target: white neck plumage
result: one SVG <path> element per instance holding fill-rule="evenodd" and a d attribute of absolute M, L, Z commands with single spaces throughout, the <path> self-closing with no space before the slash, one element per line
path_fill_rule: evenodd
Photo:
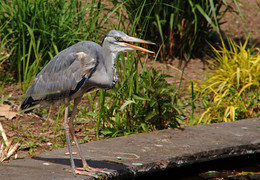
<path fill-rule="evenodd" d="M 111 88 L 113 88 L 116 84 L 118 80 L 118 75 L 115 63 L 118 53 L 116 52 L 112 52 L 108 49 L 104 49 L 103 47 L 103 52 L 104 64 L 106 69 L 107 75 L 111 84 Z"/>

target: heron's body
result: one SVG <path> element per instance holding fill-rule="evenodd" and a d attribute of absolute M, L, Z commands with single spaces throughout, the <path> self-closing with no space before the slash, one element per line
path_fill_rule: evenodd
<path fill-rule="evenodd" d="M 34 81 L 26 93 L 22 104 L 22 108 L 24 107 L 28 108 L 37 104 L 41 104 L 45 105 L 54 104 L 58 105 L 60 104 L 64 104 L 66 98 L 70 101 L 77 97 L 81 97 L 85 93 L 98 87 L 101 88 L 108 89 L 112 88 L 115 84 L 117 80 L 117 74 L 116 69 L 114 66 L 114 62 L 106 64 L 110 68 L 106 68 L 105 63 L 103 56 L 104 55 L 99 53 L 103 51 L 101 46 L 93 42 L 89 41 L 82 41 L 62 51 L 53 58 L 42 70 L 36 77 Z M 112 78 L 108 74 L 108 70 L 112 70 Z M 107 52 L 103 52 L 105 54 Z"/>
<path fill-rule="evenodd" d="M 89 167 L 81 152 L 73 127 L 73 121 L 77 110 L 77 106 L 81 100 L 83 94 L 97 88 L 109 89 L 114 87 L 117 81 L 117 73 L 115 65 L 115 61 L 118 53 L 122 51 L 126 51 L 139 50 L 152 53 L 150 51 L 134 45 L 128 42 L 136 42 L 154 44 L 150 42 L 128 36 L 122 32 L 118 31 L 110 31 L 104 40 L 102 46 L 90 41 L 83 41 L 71 46 L 57 54 L 41 71 L 36 77 L 32 84 L 27 91 L 23 99 L 21 107 L 26 112 L 30 112 L 34 106 L 38 104 L 44 105 L 57 104 L 55 105 L 65 104 L 66 107 L 63 126 L 64 128 L 70 154 L 71 166 L 74 174 L 75 173 L 90 175 L 97 177 L 95 172 L 106 172 L 102 170 Z M 75 142 L 80 156 L 82 160 L 84 172 L 76 170 L 74 161 L 72 155 L 70 141 L 71 137 Z M 68 118 L 68 108 L 70 100 L 74 100 L 74 106 L 70 118 Z"/>

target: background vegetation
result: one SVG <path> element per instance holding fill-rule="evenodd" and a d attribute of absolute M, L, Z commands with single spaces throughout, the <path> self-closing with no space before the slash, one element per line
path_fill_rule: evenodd
<path fill-rule="evenodd" d="M 95 127 L 96 135 L 117 136 L 191 124 L 210 123 L 237 120 L 243 118 L 260 116 L 259 110 L 260 98 L 259 92 L 260 76 L 260 60 L 259 50 L 247 47 L 247 43 L 243 44 L 237 43 L 231 39 L 222 42 L 222 47 L 211 47 L 206 51 L 210 51 L 212 64 L 206 80 L 199 83 L 194 83 L 190 90 L 182 89 L 182 77 L 180 82 L 174 76 L 172 85 L 166 81 L 170 76 L 152 68 L 146 66 L 146 61 L 164 60 L 178 58 L 186 64 L 191 57 L 206 56 L 204 47 L 223 38 L 220 28 L 221 21 L 225 13 L 229 10 L 240 13 L 238 2 L 233 0 L 236 9 L 231 9 L 225 0 L 190 0 L 186 1 L 180 0 L 146 1 L 134 0 L 112 1 L 113 5 L 100 0 L 85 1 L 81 0 L 57 0 L 53 1 L 47 0 L 1 0 L 0 5 L 0 66 L 0 72 L 1 88 L 18 82 L 21 95 L 25 92 L 38 72 L 60 51 L 79 41 L 89 40 L 101 43 L 103 35 L 111 29 L 117 29 L 123 31 L 132 36 L 143 38 L 157 43 L 155 57 L 142 56 L 136 52 L 123 53 L 118 57 L 117 66 L 120 79 L 114 89 L 108 91 L 104 90 L 95 91 L 85 95 L 89 106 L 81 107 L 76 120 L 77 125 L 82 124 L 81 118 L 85 119 L 90 118 L 96 120 Z M 63 133 L 59 128 L 61 124 L 64 109 L 60 108 L 55 115 L 55 125 L 52 131 L 65 143 L 65 138 Z M 22 140 L 26 142 L 22 148 L 31 150 L 39 145 L 35 142 Z M 37 138 L 27 131 L 23 134 L 23 138 Z M 42 107 L 39 112 L 46 114 L 48 110 Z M 40 140 L 45 143 L 48 139 L 43 135 Z M 195 116 L 193 112 L 197 109 L 202 113 Z M 22 124 L 17 127 L 13 124 L 12 129 L 22 128 Z M 41 132 L 47 132 L 46 128 L 42 128 Z M 16 104 L 20 104 L 21 96 Z M 89 141 L 83 138 L 83 142 Z M 184 121 L 185 117 L 188 122 Z"/>
<path fill-rule="evenodd" d="M 136 32 L 146 39 L 151 39 L 159 45 L 163 45 L 160 51 L 160 58 L 164 60 L 172 59 L 177 56 L 180 60 L 180 64 L 184 59 L 187 63 L 191 57 L 201 56 L 203 52 L 203 48 L 207 44 L 206 42 L 214 40 L 216 41 L 217 37 L 221 37 L 221 31 L 219 26 L 223 16 L 230 9 L 225 0 L 207 0 L 203 1 L 199 0 L 186 0 L 188 1 L 176 0 L 150 1 L 142 0 L 124 0 L 122 1 L 112 1 L 116 4 L 123 2 L 127 12 L 127 17 L 124 18 L 130 18 L 130 22 L 134 22 L 138 18 L 138 22 L 134 24 L 136 27 Z"/>

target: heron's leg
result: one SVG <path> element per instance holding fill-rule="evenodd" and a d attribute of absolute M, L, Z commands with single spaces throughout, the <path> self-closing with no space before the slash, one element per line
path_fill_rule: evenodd
<path fill-rule="evenodd" d="M 87 167 L 88 165 L 85 158 L 82 153 L 80 146 L 78 142 L 78 140 L 76 136 L 74 131 L 73 124 L 74 119 L 77 112 L 77 106 L 80 102 L 82 98 L 83 97 L 79 97 L 79 98 L 74 99 L 74 104 L 71 116 L 69 122 L 69 127 L 70 133 L 75 143 L 79 153 L 80 158 L 81 157 L 83 165 L 83 167 Z"/>
<path fill-rule="evenodd" d="M 110 172 L 108 172 L 104 171 L 107 169 L 93 168 L 88 165 L 86 160 L 82 153 L 81 149 L 76 136 L 74 131 L 73 124 L 74 119 L 77 111 L 77 106 L 80 102 L 82 98 L 83 97 L 79 97 L 79 98 L 74 99 L 74 105 L 71 116 L 69 122 L 69 127 L 71 135 L 75 143 L 79 153 L 79 157 L 80 156 L 82 160 L 83 168 L 79 168 L 79 170 L 82 170 L 87 171 L 87 172 L 83 172 L 79 171 L 76 170 L 75 172 L 79 174 L 85 174 L 88 172 L 102 172 L 100 173 L 110 174 Z M 91 175 L 93 175 L 92 173 Z"/>
<path fill-rule="evenodd" d="M 66 105 L 64 119 L 63 127 L 65 131 L 66 138 L 68 146 L 69 153 L 70 155 L 70 159 L 72 171 L 75 176 L 75 164 L 73 159 L 71 146 L 70 137 L 69 130 L 70 132 L 69 128 L 68 113 L 68 105 Z"/>
<path fill-rule="evenodd" d="M 97 178 L 99 177 L 95 174 L 89 173 L 91 172 L 86 172 L 82 173 L 82 172 L 79 173 L 77 169 L 76 171 L 75 164 L 72 154 L 72 151 L 70 139 L 70 119 L 68 122 L 68 105 L 66 105 L 65 112 L 64 122 L 63 125 L 65 132 L 67 142 L 68 146 L 68 148 L 70 156 L 71 167 L 73 175 L 79 174 L 91 176 Z M 72 139 L 75 135 L 75 134 L 74 132 L 72 135 L 73 136 Z"/>

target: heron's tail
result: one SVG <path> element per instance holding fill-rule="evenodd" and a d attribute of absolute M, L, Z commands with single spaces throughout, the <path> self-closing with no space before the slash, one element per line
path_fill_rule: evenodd
<path fill-rule="evenodd" d="M 23 112 L 28 113 L 33 111 L 33 108 L 31 108 L 37 104 L 33 103 L 35 102 L 33 98 L 30 96 L 28 97 L 24 97 L 21 105 L 21 109 L 26 111 Z M 27 110 L 25 109 L 29 109 Z"/>

